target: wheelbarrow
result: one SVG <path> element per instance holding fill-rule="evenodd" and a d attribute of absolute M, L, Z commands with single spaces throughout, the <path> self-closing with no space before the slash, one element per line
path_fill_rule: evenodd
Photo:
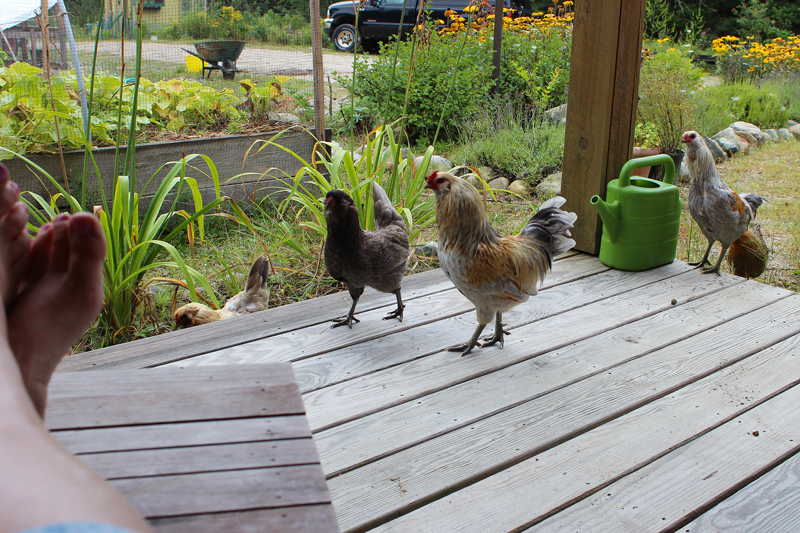
<path fill-rule="evenodd" d="M 202 77 L 206 78 L 207 71 L 210 79 L 211 72 L 215 70 L 220 70 L 224 79 L 234 80 L 235 73 L 241 71 L 236 66 L 236 62 L 245 46 L 246 41 L 207 41 L 203 42 L 195 43 L 196 52 L 183 48 L 184 51 L 202 60 L 203 62 Z"/>

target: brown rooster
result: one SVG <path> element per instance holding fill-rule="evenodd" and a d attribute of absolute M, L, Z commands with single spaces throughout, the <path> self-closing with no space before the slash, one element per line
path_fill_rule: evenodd
<path fill-rule="evenodd" d="M 578 215 L 558 209 L 567 201 L 561 197 L 556 197 L 544 203 L 518 235 L 504 238 L 498 236 L 488 221 L 479 192 L 468 182 L 446 172 L 434 172 L 428 177 L 426 188 L 434 190 L 436 201 L 436 218 L 439 236 L 438 255 L 442 269 L 458 290 L 476 306 L 478 325 L 471 338 L 465 343 L 447 348 L 448 351 L 462 351 L 462 356 L 470 352 L 478 343 L 478 339 L 485 326 L 495 319 L 495 331 L 493 336 L 487 337 L 481 347 L 490 346 L 499 343 L 503 347 L 503 335 L 509 333 L 503 330 L 502 314 L 537 294 L 537 287 L 550 269 L 554 257 L 572 248 L 576 244 L 569 236 Z"/>
<path fill-rule="evenodd" d="M 191 327 L 268 309 L 269 292 L 267 281 L 272 269 L 269 259 L 260 255 L 254 262 L 249 273 L 245 290 L 238 293 L 226 301 L 224 307 L 220 310 L 215 310 L 203 304 L 196 302 L 192 302 L 179 308 L 174 313 L 176 327 Z"/>
<path fill-rule="evenodd" d="M 730 189 L 722 180 L 717 172 L 713 157 L 702 136 L 692 130 L 684 133 L 682 142 L 686 144 L 686 158 L 691 178 L 691 184 L 688 199 L 689 212 L 700 228 L 709 243 L 704 255 L 699 262 L 689 264 L 702 269 L 702 274 L 715 273 L 719 276 L 719 267 L 729 247 L 746 232 L 751 221 L 755 219 L 757 209 L 765 199 L 757 194 L 745 194 L 739 195 Z M 705 268 L 711 249 L 717 240 L 721 243 L 721 251 L 715 267 Z"/>
<path fill-rule="evenodd" d="M 383 319 L 397 318 L 402 322 L 404 305 L 401 296 L 401 283 L 404 276 L 410 249 L 407 230 L 402 218 L 392 205 L 384 190 L 378 183 L 373 181 L 372 185 L 375 231 L 364 231 L 360 226 L 358 209 L 349 195 L 339 190 L 331 190 L 325 196 L 325 215 L 327 226 L 327 236 L 324 253 L 327 268 L 332 278 L 345 283 L 353 302 L 349 312 L 345 317 L 334 319 L 332 328 L 345 325 L 352 328 L 352 322 L 360 322 L 354 316 L 355 308 L 365 287 L 369 286 L 379 291 L 396 295 L 397 309 Z"/>
<path fill-rule="evenodd" d="M 752 225 L 743 235 L 733 242 L 728 251 L 728 261 L 732 267 L 734 272 L 737 276 L 744 277 L 748 279 L 756 278 L 762 274 L 766 269 L 768 263 L 769 251 L 758 225 Z"/>

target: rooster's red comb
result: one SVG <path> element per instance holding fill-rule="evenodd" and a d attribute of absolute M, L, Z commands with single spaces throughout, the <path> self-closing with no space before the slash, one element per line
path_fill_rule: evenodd
<path fill-rule="evenodd" d="M 438 171 L 435 171 L 431 173 L 427 180 L 429 183 L 433 181 L 436 177 L 438 173 Z"/>

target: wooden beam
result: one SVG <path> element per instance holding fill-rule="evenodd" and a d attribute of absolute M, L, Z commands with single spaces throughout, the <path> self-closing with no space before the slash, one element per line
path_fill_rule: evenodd
<path fill-rule="evenodd" d="M 315 132 L 317 139 L 321 141 L 325 140 L 325 120 L 324 95 L 323 62 L 321 29 L 319 0 L 310 0 L 310 11 L 312 46 L 313 79 L 314 83 L 314 102 Z"/>
<path fill-rule="evenodd" d="M 568 200 L 567 207 L 579 215 L 573 234 L 578 250 L 594 254 L 599 252 L 602 222 L 588 200 L 595 194 L 605 197 L 607 183 L 617 177 L 622 166 L 631 156 L 635 119 L 645 4 L 645 0 L 606 0 L 602 2 L 578 2 L 575 7 L 563 174 L 562 193 Z"/>

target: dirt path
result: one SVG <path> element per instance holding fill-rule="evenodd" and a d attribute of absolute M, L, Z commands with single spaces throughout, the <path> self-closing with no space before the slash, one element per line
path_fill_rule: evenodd
<path fill-rule="evenodd" d="M 303 51 L 255 48 L 248 46 L 242 52 L 237 62 L 237 67 L 249 72 L 261 74 L 277 74 L 295 77 L 311 76 L 313 72 L 311 51 Z M 174 64 L 184 64 L 187 54 L 182 48 L 194 51 L 193 43 L 178 44 L 147 41 L 143 43 L 142 59 L 146 61 L 157 61 Z M 334 72 L 341 74 L 350 74 L 352 70 L 352 55 L 331 51 L 323 51 L 323 67 L 326 78 Z M 117 55 L 121 54 L 121 43 L 114 41 L 102 41 L 99 46 L 99 52 Z M 129 41 L 125 43 L 125 58 L 135 58 L 135 42 Z M 94 42 L 77 42 L 79 51 L 92 53 L 94 47 Z"/>

